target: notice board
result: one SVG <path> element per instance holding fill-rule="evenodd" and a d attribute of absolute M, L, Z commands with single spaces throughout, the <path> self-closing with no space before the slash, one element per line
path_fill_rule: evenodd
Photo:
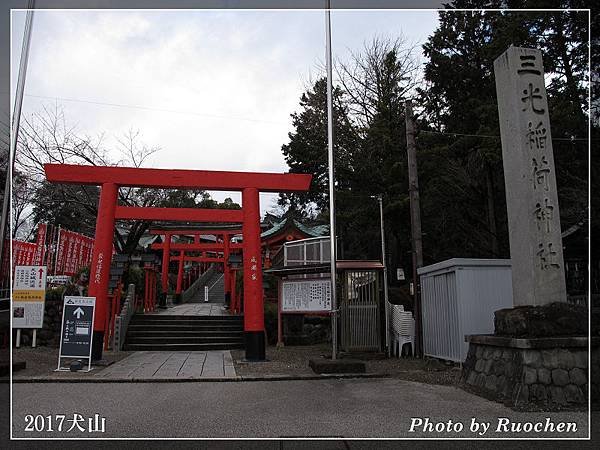
<path fill-rule="evenodd" d="M 45 293 L 46 287 L 46 266 L 16 266 L 13 280 L 12 303 L 12 327 L 16 329 L 23 328 L 42 328 L 44 316 Z"/>
<path fill-rule="evenodd" d="M 282 297 L 281 312 L 316 312 L 331 311 L 331 283 L 330 279 L 314 279 L 310 280 L 288 280 L 282 281 Z"/>

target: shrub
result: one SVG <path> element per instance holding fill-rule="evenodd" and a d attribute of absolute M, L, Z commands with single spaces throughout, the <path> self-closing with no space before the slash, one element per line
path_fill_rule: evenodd
<path fill-rule="evenodd" d="M 265 328 L 268 338 L 268 343 L 272 344 L 276 343 L 277 338 L 278 316 L 278 307 L 276 303 L 264 302 L 264 316 Z"/>
<path fill-rule="evenodd" d="M 127 270 L 124 272 L 122 280 L 123 280 L 124 289 L 126 290 L 129 284 L 134 284 L 135 286 L 136 295 L 142 295 L 145 287 L 144 273 L 143 269 L 136 265 L 130 265 Z"/>

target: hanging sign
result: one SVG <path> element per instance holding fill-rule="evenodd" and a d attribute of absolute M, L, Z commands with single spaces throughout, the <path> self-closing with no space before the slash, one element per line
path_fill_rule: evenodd
<path fill-rule="evenodd" d="M 13 282 L 12 301 L 12 327 L 17 329 L 24 328 L 42 328 L 43 324 L 46 284 L 46 266 L 16 266 Z"/>

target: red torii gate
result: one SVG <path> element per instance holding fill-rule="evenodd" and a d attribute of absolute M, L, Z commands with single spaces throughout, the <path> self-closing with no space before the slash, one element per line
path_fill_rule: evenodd
<path fill-rule="evenodd" d="M 107 310 L 109 271 L 115 220 L 161 220 L 166 221 L 241 223 L 244 239 L 243 265 L 244 269 L 244 299 L 245 303 L 244 326 L 246 360 L 265 360 L 260 227 L 259 192 L 281 192 L 308 191 L 312 177 L 310 174 L 289 174 L 192 170 L 89 166 L 61 164 L 45 164 L 46 177 L 49 182 L 100 186 L 96 233 L 90 273 L 89 295 L 96 297 L 92 359 L 101 359 Z M 182 208 L 128 207 L 118 205 L 118 187 L 140 187 L 166 189 L 190 189 L 242 191 L 242 210 Z"/>
<path fill-rule="evenodd" d="M 235 250 L 239 250 L 243 249 L 243 244 L 231 243 L 232 236 L 243 234 L 243 229 L 151 229 L 150 234 L 164 236 L 163 243 L 156 243 L 151 245 L 152 250 L 162 250 L 163 254 L 162 275 L 162 284 L 163 292 L 168 292 L 168 261 L 178 260 L 179 262 L 176 293 L 181 293 L 181 282 L 183 274 L 183 267 L 184 261 L 214 262 L 220 262 L 224 263 L 224 289 L 226 297 L 231 290 L 230 272 L 227 268 L 227 263 L 231 252 Z M 215 258 L 186 256 L 185 251 L 219 252 L 223 254 L 223 258 Z M 194 236 L 194 243 L 178 243 L 176 244 L 171 242 L 172 236 L 185 236 Z M 199 238 L 203 235 L 213 235 L 218 238 L 221 235 L 223 242 L 208 243 L 201 243 Z M 179 256 L 169 256 L 171 251 L 180 251 Z"/>

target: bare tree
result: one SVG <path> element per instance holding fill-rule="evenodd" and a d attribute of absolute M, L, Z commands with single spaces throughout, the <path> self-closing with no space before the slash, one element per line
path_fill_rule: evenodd
<path fill-rule="evenodd" d="M 31 225 L 29 222 L 33 214 L 31 206 L 31 199 L 34 193 L 31 184 L 27 178 L 21 174 L 14 173 L 12 183 L 12 204 L 11 208 L 12 218 L 12 238 L 22 237 L 26 241 L 31 233 Z"/>
<path fill-rule="evenodd" d="M 48 163 L 111 166 L 126 166 L 141 167 L 151 155 L 159 151 L 159 147 L 150 147 L 142 143 L 140 132 L 131 129 L 123 136 L 117 138 L 116 152 L 110 153 L 104 144 L 105 134 L 94 137 L 79 134 L 76 128 L 67 124 L 63 110 L 57 104 L 53 108 L 46 106 L 40 111 L 22 118 L 22 125 L 16 157 L 16 170 L 26 178 L 24 185 L 35 192 L 51 191 L 51 201 L 60 204 L 69 204 L 77 207 L 83 223 L 93 223 L 97 214 L 98 190 L 75 185 L 48 185 L 45 180 L 44 165 Z M 144 189 L 122 188 L 119 192 L 119 203 L 131 206 L 151 206 L 163 200 L 166 194 L 156 190 L 151 194 Z M 130 224 L 126 239 L 118 231 L 115 236 L 117 247 L 122 251 L 125 247 L 132 248 L 150 224 L 146 222 L 135 222 Z M 20 208 L 20 214 L 32 207 L 23 197 L 24 204 Z M 15 220 L 15 229 L 20 225 Z"/>
<path fill-rule="evenodd" d="M 350 62 L 343 62 L 338 60 L 335 67 L 337 75 L 348 99 L 349 113 L 362 129 L 367 129 L 375 114 L 379 111 L 383 99 L 394 97 L 401 101 L 407 98 L 417 83 L 418 64 L 415 55 L 416 45 L 409 45 L 404 37 L 391 38 L 378 36 L 365 43 L 361 52 L 351 52 Z"/>

